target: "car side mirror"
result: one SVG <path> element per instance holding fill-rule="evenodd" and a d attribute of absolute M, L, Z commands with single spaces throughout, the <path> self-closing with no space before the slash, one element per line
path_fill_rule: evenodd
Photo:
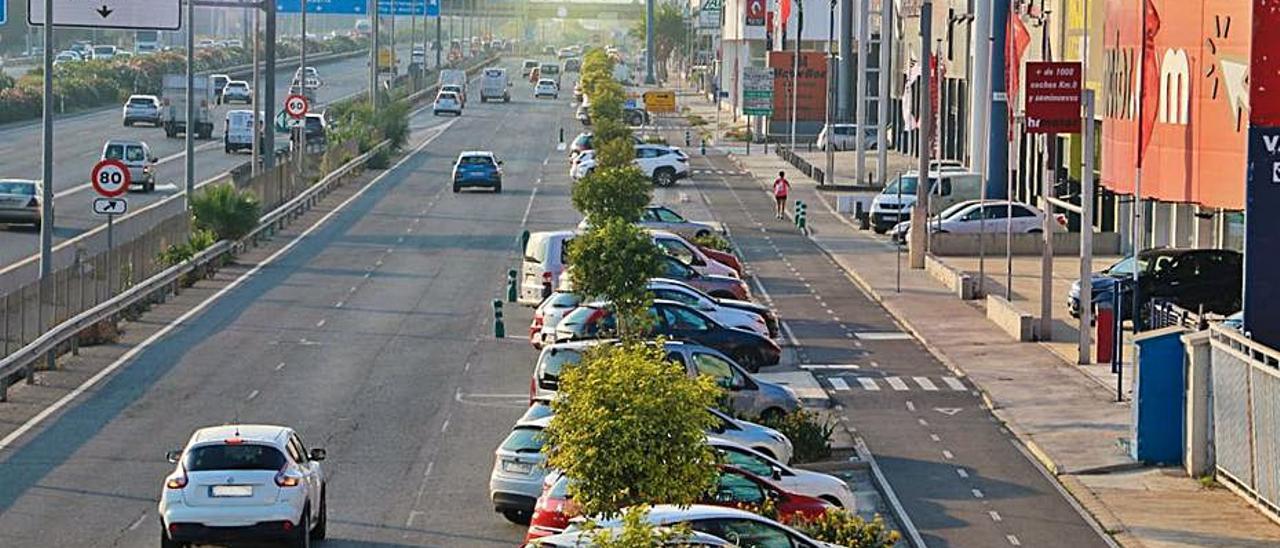
<path fill-rule="evenodd" d="M 171 450 L 165 453 L 166 460 L 170 463 L 176 464 L 179 460 L 181 455 L 181 450 Z"/>
<path fill-rule="evenodd" d="M 315 448 L 310 451 L 309 460 L 316 461 L 322 461 L 326 459 L 327 454 L 325 449 L 319 448 Z"/>

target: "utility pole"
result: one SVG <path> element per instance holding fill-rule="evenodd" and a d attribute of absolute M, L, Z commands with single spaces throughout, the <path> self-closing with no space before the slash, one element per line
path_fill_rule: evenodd
<path fill-rule="evenodd" d="M 302 93 L 306 98 L 308 86 L 308 74 L 306 62 L 307 48 L 307 0 L 301 0 L 301 32 L 300 65 L 298 79 Z M 307 145 L 307 125 L 306 116 L 304 115 L 301 126 L 298 132 L 299 153 L 295 156 L 298 163 L 298 173 L 305 175 L 305 166 Z"/>
<path fill-rule="evenodd" d="M 839 4 L 839 14 L 840 26 L 838 84 L 837 97 L 837 115 L 835 119 L 838 122 L 849 122 L 852 118 L 850 111 L 853 103 L 853 73 L 852 66 L 854 62 L 853 0 L 833 0 Z M 890 3 L 892 0 L 883 0 Z"/>
<path fill-rule="evenodd" d="M 377 85 L 379 66 L 379 27 L 378 23 L 379 17 L 377 0 L 369 0 L 368 12 L 370 16 L 371 37 L 370 48 L 369 99 L 372 109 L 377 109 Z"/>
<path fill-rule="evenodd" d="M 185 115 L 184 156 L 185 180 L 184 191 L 185 195 L 184 207 L 189 210 L 194 190 L 195 178 L 194 155 L 194 136 L 197 130 L 195 119 L 194 74 L 194 0 L 186 0 L 186 87 L 185 94 L 186 98 Z"/>
<path fill-rule="evenodd" d="M 443 0 L 437 0 L 435 1 L 440 2 L 438 12 L 435 18 L 435 28 L 436 32 L 435 43 L 435 65 L 438 70 L 441 65 L 442 45 L 442 31 L 443 5 Z"/>
<path fill-rule="evenodd" d="M 879 185 L 883 188 L 887 182 L 888 163 L 887 148 L 887 122 L 889 115 L 891 60 L 893 19 L 895 15 L 894 10 L 894 1 L 881 1 L 881 20 L 880 37 L 878 43 L 879 51 L 878 90 L 877 143 L 877 169 Z"/>
<path fill-rule="evenodd" d="M 970 120 L 969 127 L 970 145 L 969 149 L 971 169 L 976 173 L 986 173 L 984 168 L 987 163 L 987 143 L 992 136 L 987 131 L 988 116 L 991 94 L 989 90 L 990 74 L 993 70 L 991 53 L 993 40 L 991 21 L 991 13 L 992 7 L 990 2 L 974 2 L 974 15 L 970 35 L 972 61 L 970 75 L 972 83 L 970 96 Z M 990 181 L 984 181 L 984 185 L 991 187 Z M 989 38 L 984 44 L 983 37 Z"/>
<path fill-rule="evenodd" d="M 797 27 L 795 35 L 795 47 L 793 57 L 793 72 L 790 80 L 791 86 L 791 116 L 790 139 L 790 146 L 793 152 L 796 148 L 797 130 L 797 116 L 798 82 L 800 59 L 800 49 L 801 37 L 803 30 L 803 12 L 804 1 L 798 1 L 794 4 L 798 7 L 797 14 Z"/>
<path fill-rule="evenodd" d="M 654 37 L 655 3 L 656 0 L 646 0 L 646 55 L 645 62 L 646 66 L 645 85 L 654 85 L 656 82 L 654 71 L 655 41 Z"/>
<path fill-rule="evenodd" d="M 260 171 L 261 150 L 262 140 L 266 137 L 262 132 L 266 132 L 264 116 L 266 111 L 262 105 L 260 55 L 260 29 L 261 11 L 256 7 L 251 9 L 253 16 L 252 24 L 253 32 L 252 41 L 253 53 L 252 57 L 253 99 L 252 117 L 253 135 L 251 146 L 251 174 L 256 177 Z"/>
<path fill-rule="evenodd" d="M 1008 96 L 1005 69 L 1008 61 L 1005 57 L 1005 48 L 1000 46 L 1006 43 L 1010 13 L 1008 2 L 997 1 L 992 3 L 990 9 L 990 31 L 993 42 L 997 47 L 991 48 L 989 64 L 992 68 L 988 82 L 991 100 L 986 114 L 987 128 L 986 146 L 987 162 L 994 166 L 1004 166 L 1009 164 L 1008 119 Z M 1005 191 L 1008 199 L 1008 172 L 1003 169 L 992 169 L 987 183 L 992 191 Z"/>
<path fill-rule="evenodd" d="M 921 71 L 919 93 L 920 98 L 918 147 L 919 151 L 919 161 L 916 191 L 916 199 L 910 219 L 910 239 L 909 258 L 910 268 L 921 269 L 925 267 L 925 247 L 928 236 L 927 231 L 928 204 L 930 185 L 930 164 L 932 124 L 933 120 L 931 89 L 932 69 L 931 32 L 933 0 L 924 0 L 921 10 L 920 33 L 921 38 L 920 47 Z"/>
<path fill-rule="evenodd" d="M 858 0 L 858 18 L 856 27 L 858 48 L 855 98 L 856 104 L 854 112 L 856 117 L 855 128 L 855 170 L 857 183 L 862 184 L 866 179 L 866 145 L 863 133 L 867 118 L 867 58 L 870 54 L 869 33 L 869 0 Z M 883 71 L 879 75 L 883 80 Z"/>
<path fill-rule="evenodd" d="M 268 1 L 263 3 L 266 11 L 265 36 L 264 99 L 263 104 L 268 114 L 276 110 L 276 98 L 275 94 L 277 18 L 276 2 Z M 275 166 L 275 135 L 274 128 L 264 131 L 265 155 L 263 163 L 265 169 L 270 170 Z"/>
<path fill-rule="evenodd" d="M 53 24 L 55 18 L 52 0 L 44 0 L 45 22 L 43 28 L 43 60 L 42 147 L 41 214 L 39 276 L 41 289 L 37 317 L 41 333 L 46 331 L 44 305 L 47 298 L 43 291 L 52 272 L 52 244 L 55 221 L 54 215 L 53 168 L 53 130 L 52 111 L 53 85 L 52 80 L 54 55 L 53 50 L 54 35 Z M 46 357 L 46 369 L 52 369 L 54 365 L 54 355 L 51 351 Z M 34 375 L 27 375 L 28 384 L 34 382 Z"/>
<path fill-rule="evenodd" d="M 837 60 L 833 46 L 835 11 L 838 0 L 830 0 L 829 29 L 827 44 L 827 99 L 824 119 L 824 130 L 826 134 L 825 153 L 825 169 L 822 183 L 835 183 L 834 163 L 835 133 L 832 121 L 833 114 L 832 112 L 835 107 L 839 87 L 831 85 L 837 78 Z"/>

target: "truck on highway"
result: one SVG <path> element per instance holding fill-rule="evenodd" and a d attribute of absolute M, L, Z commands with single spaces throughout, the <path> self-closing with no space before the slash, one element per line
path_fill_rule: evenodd
<path fill-rule="evenodd" d="M 167 137 L 172 138 L 185 132 L 188 128 L 186 93 L 186 75 L 178 74 L 168 74 L 163 77 L 161 108 L 161 124 Z M 197 138 L 208 139 L 213 133 L 214 124 L 210 112 L 210 106 L 213 101 L 213 89 L 208 78 L 196 77 L 193 83 L 193 99 L 195 103 L 195 116 L 192 124 Z"/>
<path fill-rule="evenodd" d="M 508 79 L 506 68 L 494 67 L 484 69 L 482 76 L 480 94 L 482 102 L 486 102 L 491 99 L 506 102 L 510 102 L 510 83 Z"/>

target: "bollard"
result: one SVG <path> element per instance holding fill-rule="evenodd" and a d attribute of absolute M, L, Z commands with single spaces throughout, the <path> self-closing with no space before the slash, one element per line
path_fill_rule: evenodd
<path fill-rule="evenodd" d="M 799 200 L 795 200 L 793 207 L 793 224 L 798 227 L 801 219 L 803 206 L 803 202 Z"/>
<path fill-rule="evenodd" d="M 684 139 L 686 148 L 691 146 L 691 134 L 690 130 L 686 130 L 684 133 Z"/>
<path fill-rule="evenodd" d="M 564 135 L 564 128 L 562 127 L 560 128 L 559 129 L 559 143 L 562 144 L 565 142 Z"/>
<path fill-rule="evenodd" d="M 516 302 L 517 298 L 517 269 L 509 269 L 507 273 L 507 302 Z"/>
<path fill-rule="evenodd" d="M 527 247 L 530 237 L 530 233 L 527 229 L 522 231 L 520 238 L 521 243 L 520 248 L 522 253 Z"/>
<path fill-rule="evenodd" d="M 1114 328 L 1115 314 L 1110 302 L 1099 302 L 1096 311 L 1096 360 L 1098 364 L 1111 363 L 1114 340 Z M 1080 306 L 1089 306 L 1082 302 Z"/>
<path fill-rule="evenodd" d="M 503 320 L 502 301 L 501 299 L 494 299 L 492 303 L 494 314 L 494 334 L 497 339 L 505 338 L 505 328 Z"/>
<path fill-rule="evenodd" d="M 701 155 L 705 156 L 706 154 L 706 140 L 704 137 L 701 141 L 700 145 L 700 149 Z"/>
<path fill-rule="evenodd" d="M 751 140 L 749 136 L 746 142 L 746 155 L 750 155 L 751 144 Z"/>

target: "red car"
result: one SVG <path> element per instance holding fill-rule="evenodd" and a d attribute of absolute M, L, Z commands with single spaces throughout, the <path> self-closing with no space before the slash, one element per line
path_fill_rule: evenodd
<path fill-rule="evenodd" d="M 731 268 L 737 273 L 740 278 L 745 275 L 743 268 L 740 261 L 734 254 L 703 246 L 697 246 L 699 250 L 712 259 L 722 264 Z"/>
<path fill-rule="evenodd" d="M 721 465 L 715 490 L 698 503 L 730 507 L 752 507 L 771 499 L 777 510 L 780 522 L 788 525 L 798 514 L 808 518 L 814 518 L 823 514 L 832 505 L 820 499 L 785 491 L 766 480 L 733 466 Z M 547 476 L 542 494 L 537 501 L 525 541 L 561 533 L 568 525 L 571 518 L 577 515 L 577 508 L 567 494 L 568 478 L 562 474 L 555 473 Z"/>

